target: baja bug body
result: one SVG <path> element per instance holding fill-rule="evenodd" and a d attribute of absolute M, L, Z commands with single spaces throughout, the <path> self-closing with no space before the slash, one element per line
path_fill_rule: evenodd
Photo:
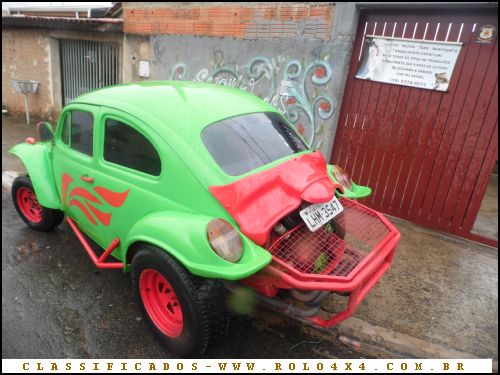
<path fill-rule="evenodd" d="M 233 290 L 243 284 L 254 289 L 260 301 L 322 326 L 331 326 L 347 318 L 389 267 L 399 238 L 399 233 L 382 215 L 353 200 L 370 194 L 370 189 L 353 183 L 340 167 L 328 165 L 320 152 L 311 150 L 284 117 L 264 101 L 248 93 L 215 85 L 185 82 L 150 82 L 110 87 L 80 96 L 63 109 L 54 136 L 47 124 L 39 124 L 40 140 L 29 139 L 10 150 L 24 161 L 29 174 L 14 180 L 12 194 L 15 206 L 22 219 L 34 229 L 48 231 L 60 224 L 65 216 L 96 266 L 131 271 L 136 298 L 154 332 L 169 349 L 183 356 L 201 355 L 213 339 L 224 334 L 228 324 L 225 289 Z M 331 316 L 324 316 L 319 307 L 331 291 L 349 296 L 347 310 Z M 104 251 L 98 256 L 85 239 L 91 237 Z M 111 254 L 117 261 L 107 261 Z"/>

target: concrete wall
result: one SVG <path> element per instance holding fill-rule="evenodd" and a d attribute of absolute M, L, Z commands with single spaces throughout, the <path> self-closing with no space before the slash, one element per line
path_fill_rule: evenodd
<path fill-rule="evenodd" d="M 241 3 L 228 3 L 223 6 L 217 3 L 128 3 L 124 4 L 124 82 L 147 80 L 187 80 L 211 82 L 239 88 L 257 95 L 270 103 L 289 118 L 310 145 L 323 151 L 327 159 L 330 154 L 343 92 L 349 59 L 357 23 L 357 12 L 354 4 L 312 3 L 255 3 L 248 5 Z M 148 61 L 150 65 L 150 77 L 141 79 L 138 73 L 140 60 Z"/>
<path fill-rule="evenodd" d="M 122 49 L 122 33 L 106 33 L 90 31 L 83 32 L 66 30 L 31 29 L 15 29 L 2 29 L 2 103 L 12 114 L 21 115 L 25 112 L 23 95 L 16 92 L 10 82 L 11 78 L 27 80 L 35 80 L 41 82 L 37 94 L 29 94 L 29 104 L 30 114 L 47 121 L 56 122 L 62 107 L 61 74 L 61 65 L 59 53 L 59 39 L 72 39 L 113 42 L 117 43 L 119 47 L 119 57 L 123 54 Z M 124 70 L 120 64 L 120 80 L 122 80 Z"/>
<path fill-rule="evenodd" d="M 331 53 L 331 43 L 300 40 L 274 40 L 256 41 L 225 38 L 191 37 L 187 36 L 151 36 L 150 42 L 151 56 L 151 75 L 152 79 L 173 80 L 180 79 L 215 83 L 242 89 L 257 95 L 286 115 L 310 144 L 317 148 L 322 148 L 322 137 L 326 127 L 330 126 L 333 113 L 337 111 L 337 101 L 332 98 L 332 66 L 335 58 Z"/>
<path fill-rule="evenodd" d="M 139 76 L 139 61 L 151 61 L 150 36 L 145 36 L 129 34 L 124 34 L 123 38 L 122 73 L 123 83 L 136 82 L 143 80 L 145 80 Z"/>
<path fill-rule="evenodd" d="M 25 111 L 24 106 L 24 99 L 23 95 L 15 91 L 10 81 L 11 79 L 34 80 L 39 81 L 40 85 L 37 94 L 29 94 L 29 100 L 30 112 L 45 118 L 52 117 L 52 98 L 51 77 L 49 56 L 50 52 L 49 33 L 46 31 L 24 29 L 26 30 L 2 30 L 2 104 L 6 106 L 9 111 L 21 113 Z"/>
<path fill-rule="evenodd" d="M 357 30 L 360 10 L 354 2 L 346 3 L 336 3 L 332 34 L 332 38 L 330 43 L 332 56 L 334 56 L 334 62 L 332 66 L 332 74 L 334 78 L 332 84 L 332 98 L 337 102 L 337 109 L 333 114 L 328 129 L 323 136 L 323 146 L 321 150 L 329 160 L 331 155 L 339 117 L 345 86 L 347 79 L 352 52 Z"/>

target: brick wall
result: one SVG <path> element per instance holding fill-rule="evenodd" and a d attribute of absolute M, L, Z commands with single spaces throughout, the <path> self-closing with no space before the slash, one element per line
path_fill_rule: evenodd
<path fill-rule="evenodd" d="M 333 3 L 269 3 L 254 3 L 250 6 L 243 3 L 124 3 L 124 32 L 131 34 L 163 34 L 230 37 L 248 39 L 283 38 L 290 38 L 330 40 L 334 7 Z"/>
<path fill-rule="evenodd" d="M 10 112 L 20 114 L 25 112 L 23 95 L 15 91 L 10 81 L 11 78 L 18 79 L 39 81 L 40 85 L 37 94 L 29 94 L 29 101 L 30 113 L 36 114 L 49 120 L 53 114 L 52 109 L 50 79 L 49 48 L 49 42 L 48 33 L 41 30 L 8 30 L 2 29 L 2 102 Z"/>

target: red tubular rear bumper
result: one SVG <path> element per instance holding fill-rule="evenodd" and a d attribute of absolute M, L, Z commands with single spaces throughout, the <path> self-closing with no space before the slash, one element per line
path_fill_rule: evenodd
<path fill-rule="evenodd" d="M 331 327 L 350 317 L 355 311 L 357 307 L 390 267 L 400 235 L 397 233 L 386 246 L 383 250 L 378 253 L 365 268 L 364 268 L 350 281 L 346 283 L 323 281 L 318 281 L 308 282 L 295 279 L 277 268 L 273 265 L 268 266 L 267 270 L 277 277 L 285 284 L 292 288 L 307 290 L 321 290 L 339 292 L 350 292 L 347 308 L 325 320 L 318 315 L 307 319 L 313 323 L 322 327 Z"/>
<path fill-rule="evenodd" d="M 331 244 L 325 245 L 330 235 L 323 233 L 316 235 L 322 240 L 315 243 L 320 245 L 320 251 L 324 253 L 330 252 L 330 259 L 334 262 L 336 256 L 345 260 L 349 252 L 355 252 L 363 246 L 373 246 L 370 251 L 362 251 L 354 267 L 345 273 L 336 271 L 342 267 L 340 263 L 335 263 L 337 268 L 319 273 L 311 272 L 312 268 L 305 263 L 294 263 L 294 255 L 286 249 L 295 248 L 297 252 L 304 251 L 303 245 L 297 246 L 301 240 L 293 240 L 293 233 L 283 240 L 278 239 L 276 248 L 272 246 L 273 260 L 267 268 L 243 281 L 269 297 L 274 297 L 279 289 L 290 289 L 341 292 L 349 292 L 349 299 L 346 309 L 328 318 L 323 318 L 318 315 L 307 319 L 323 327 L 330 327 L 342 321 L 352 315 L 357 307 L 390 267 L 398 243 L 400 239 L 400 233 L 383 215 L 354 201 L 343 199 L 342 203 L 345 208 L 344 215 L 338 223 L 343 225 L 346 234 L 345 241 L 336 236 L 330 237 Z M 314 247 L 315 237 L 308 233 L 306 238 L 310 247 Z M 280 248 L 279 241 L 284 243 Z M 313 259 L 319 254 L 316 252 Z"/>
<path fill-rule="evenodd" d="M 315 290 L 341 292 L 350 292 L 360 288 L 364 284 L 373 279 L 372 275 L 379 275 L 370 288 L 371 289 L 389 267 L 392 261 L 396 247 L 400 238 L 400 234 L 396 233 L 380 251 L 379 251 L 351 278 L 340 278 L 330 277 L 326 275 L 306 275 L 302 277 L 284 272 L 275 261 L 266 267 L 264 271 L 275 276 L 275 280 L 279 287 L 287 289 L 293 288 L 303 290 Z M 312 276 L 307 280 L 307 276 Z M 380 269 L 384 271 L 379 273 Z"/>

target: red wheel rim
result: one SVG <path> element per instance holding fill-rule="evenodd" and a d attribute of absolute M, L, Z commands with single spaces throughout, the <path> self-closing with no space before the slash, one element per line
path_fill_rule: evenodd
<path fill-rule="evenodd" d="M 170 337 L 177 337 L 181 335 L 183 328 L 183 316 L 181 307 L 177 297 L 170 283 L 158 272 L 152 269 L 147 269 L 142 271 L 139 281 L 140 294 L 146 310 L 151 319 L 160 331 L 164 334 Z"/>
<path fill-rule="evenodd" d="M 34 223 L 38 223 L 42 221 L 42 208 L 39 203 L 34 193 L 31 189 L 24 187 L 20 187 L 17 191 L 16 195 L 18 206 L 22 214 L 30 221 Z"/>

